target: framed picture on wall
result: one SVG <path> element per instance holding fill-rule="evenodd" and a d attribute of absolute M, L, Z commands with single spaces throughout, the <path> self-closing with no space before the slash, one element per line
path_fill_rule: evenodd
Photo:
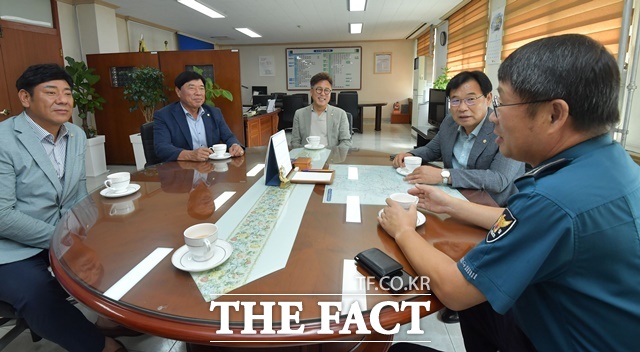
<path fill-rule="evenodd" d="M 377 74 L 391 73 L 391 66 L 392 54 L 389 52 L 380 52 L 374 54 L 375 59 L 374 62 L 374 73 Z"/>

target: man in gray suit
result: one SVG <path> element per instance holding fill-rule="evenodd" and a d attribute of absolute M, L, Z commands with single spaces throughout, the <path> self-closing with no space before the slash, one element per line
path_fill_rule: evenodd
<path fill-rule="evenodd" d="M 486 190 L 500 206 L 504 206 L 509 196 L 518 192 L 512 181 L 524 173 L 524 163 L 507 158 L 501 154 L 495 141 L 494 125 L 488 118 L 492 111 L 490 107 L 492 95 L 492 86 L 488 77 L 481 71 L 464 71 L 453 77 L 446 87 L 446 94 L 449 99 L 451 115 L 444 119 L 436 136 L 426 145 L 405 153 L 398 154 L 393 161 L 394 167 L 404 166 L 404 157 L 413 155 L 421 157 L 424 163 L 441 159 L 444 165 L 443 169 L 425 165 L 418 168 L 404 179 L 411 183 L 436 184 L 444 183 L 456 188 L 477 189 Z"/>
<path fill-rule="evenodd" d="M 83 314 L 66 300 L 68 296 L 48 270 L 49 265 L 48 252 L 50 241 L 57 223 L 66 212 L 87 195 L 84 165 L 86 137 L 80 128 L 68 122 L 73 111 L 72 79 L 61 66 L 53 64 L 31 66 L 17 79 L 16 86 L 24 111 L 20 114 L 0 123 L 0 140 L 4 141 L 0 153 L 0 271 L 0 300 L 11 304 L 20 316 L 24 318 L 32 331 L 70 351 L 127 351 L 116 341 L 103 335 L 97 327 L 86 319 Z"/>
<path fill-rule="evenodd" d="M 320 136 L 320 143 L 326 148 L 330 148 L 338 146 L 347 148 L 351 146 L 351 136 L 349 123 L 345 111 L 337 107 L 329 105 L 332 88 L 332 80 L 328 73 L 322 72 L 313 76 L 310 81 L 311 88 L 310 93 L 312 97 L 313 103 L 306 107 L 299 109 L 295 112 L 292 131 L 291 144 L 293 148 L 299 148 L 304 146 L 307 142 L 306 140 L 308 136 Z"/>

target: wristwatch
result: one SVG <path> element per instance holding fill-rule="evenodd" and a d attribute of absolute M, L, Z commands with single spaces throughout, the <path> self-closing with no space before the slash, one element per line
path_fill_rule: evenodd
<path fill-rule="evenodd" d="M 448 184 L 449 179 L 450 175 L 450 171 L 446 169 L 444 169 L 441 171 L 441 175 L 443 180 L 443 184 Z"/>

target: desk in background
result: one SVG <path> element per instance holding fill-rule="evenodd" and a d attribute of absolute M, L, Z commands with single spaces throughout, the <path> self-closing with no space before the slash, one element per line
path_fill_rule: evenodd
<path fill-rule="evenodd" d="M 279 114 L 281 110 L 279 108 L 270 113 L 265 113 L 248 117 L 244 117 L 246 147 L 251 147 L 264 146 L 268 145 L 269 141 L 271 135 L 275 134 L 278 130 Z"/>
<path fill-rule="evenodd" d="M 391 342 L 393 335 L 383 335 L 372 331 L 372 335 L 355 335 L 356 324 L 350 326 L 352 334 L 347 336 L 338 334 L 344 323 L 332 323 L 330 327 L 334 334 L 316 334 L 320 327 L 319 301 L 340 301 L 344 259 L 351 259 L 362 250 L 377 247 L 399 261 L 410 274 L 416 274 L 395 242 L 376 222 L 381 205 L 361 205 L 362 223 L 345 223 L 345 206 L 323 203 L 324 185 L 294 185 L 312 188 L 286 267 L 240 287 L 232 292 L 245 295 L 241 301 L 270 301 L 274 298 L 252 295 L 270 293 L 291 294 L 286 301 L 301 301 L 305 309 L 300 312 L 300 323 L 305 325 L 305 335 L 251 335 L 239 333 L 244 328 L 243 313 L 230 310 L 230 335 L 214 334 L 220 323 L 219 310 L 211 312 L 190 274 L 172 267 L 170 253 L 118 301 L 103 296 L 107 290 L 157 247 L 179 248 L 184 243 L 182 231 L 197 222 L 216 222 L 235 205 L 233 200 L 215 208 L 214 213 L 205 220 L 192 219 L 185 210 L 193 178 L 184 165 L 206 166 L 207 162 L 186 164 L 173 162 L 155 165 L 132 175 L 132 182 L 142 185 L 140 191 L 133 195 L 116 199 L 106 199 L 96 191 L 73 209 L 73 214 L 85 211 L 90 203 L 95 205 L 97 217 L 79 227 L 79 236 L 70 236 L 66 231 L 56 231 L 51 242 L 51 265 L 58 280 L 70 294 L 96 312 L 123 325 L 142 332 L 199 345 L 264 348 L 271 347 L 289 351 L 306 351 L 319 341 L 332 341 L 325 349 L 333 351 L 385 351 L 388 343 L 365 343 L 372 340 Z M 486 231 L 452 219 L 426 213 L 426 224 L 417 228 L 418 233 L 456 261 L 485 237 Z M 234 201 L 258 182 L 263 182 L 262 172 L 254 177 L 246 176 L 247 171 L 265 160 L 266 147 L 247 149 L 244 157 L 231 159 L 225 172 L 210 171 L 207 180 L 208 188 L 214 198 L 226 191 L 237 191 Z M 387 153 L 359 150 L 346 155 L 330 154 L 326 164 L 341 163 L 351 165 L 390 165 Z M 441 309 L 442 305 L 435 296 L 426 296 L 420 291 L 409 291 L 407 296 L 384 294 L 369 286 L 367 300 L 369 308 L 382 301 L 431 300 L 430 314 Z M 387 329 L 410 321 L 410 311 L 398 312 L 386 307 L 380 314 L 380 324 Z M 469 200 L 485 204 L 494 204 L 489 195 L 481 191 L 461 191 Z M 118 201 L 132 203 L 134 211 L 124 214 L 109 215 Z M 74 257 L 64 253 L 77 252 L 81 249 L 86 255 Z M 205 350 L 208 346 L 191 346 L 190 351 Z M 274 311 L 274 326 L 279 326 L 279 314 Z M 238 295 L 216 299 L 237 301 Z M 332 297 L 312 295 L 318 293 L 331 294 Z M 162 176 L 165 171 L 171 171 L 170 177 Z M 292 322 L 291 329 L 301 326 Z M 293 344 L 282 341 L 298 341 Z M 256 342 L 267 340 L 279 342 Z"/>
<path fill-rule="evenodd" d="M 358 105 L 360 120 L 361 125 L 357 127 L 359 127 L 360 131 L 363 131 L 363 126 L 362 126 L 364 118 L 364 112 L 363 114 L 364 107 L 375 107 L 376 111 L 375 120 L 375 131 L 381 131 L 381 127 L 382 107 L 387 105 L 386 101 L 381 103 L 375 102 L 359 102 Z"/>

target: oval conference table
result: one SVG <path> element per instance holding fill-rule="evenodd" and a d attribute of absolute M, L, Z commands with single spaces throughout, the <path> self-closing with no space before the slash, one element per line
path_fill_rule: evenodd
<path fill-rule="evenodd" d="M 329 351 L 385 351 L 393 338 L 371 328 L 367 311 L 363 312 L 370 334 L 356 335 L 357 323 L 349 324 L 350 334 L 337 334 L 343 328 L 346 312 L 342 312 L 340 322 L 331 321 L 330 328 L 334 334 L 317 334 L 321 327 L 319 301 L 341 301 L 343 262 L 365 249 L 377 247 L 401 263 L 409 274 L 416 275 L 397 245 L 377 223 L 377 213 L 381 205 L 361 205 L 362 223 L 346 223 L 345 218 L 345 204 L 323 204 L 324 185 L 314 185 L 305 210 L 286 267 L 231 291 L 241 296 L 221 296 L 215 301 L 301 301 L 303 309 L 299 311 L 300 322 L 291 321 L 291 330 L 304 325 L 304 334 L 260 334 L 262 320 L 255 320 L 256 334 L 241 334 L 244 324 L 242 311 L 229 310 L 229 334 L 215 334 L 220 327 L 220 309 L 210 310 L 190 274 L 173 267 L 170 253 L 118 300 L 105 297 L 105 292 L 157 247 L 180 248 L 184 243 L 182 230 L 198 222 L 215 222 L 233 207 L 235 196 L 211 213 L 197 209 L 227 191 L 234 191 L 241 195 L 262 177 L 263 170 L 252 178 L 246 173 L 259 163 L 264 163 L 266 147 L 248 148 L 244 157 L 234 158 L 221 166 L 215 162 L 172 162 L 153 166 L 132 175 L 132 182 L 141 186 L 137 193 L 121 198 L 105 198 L 97 190 L 71 210 L 72 216 L 63 218 L 53 236 L 50 253 L 52 269 L 63 287 L 79 301 L 98 313 L 120 324 L 141 332 L 187 342 L 189 351 L 233 351 L 271 347 L 281 351 L 320 351 L 324 342 Z M 425 212 L 427 221 L 416 230 L 437 248 L 457 260 L 484 238 L 486 231 L 452 219 Z M 437 311 L 443 307 L 436 297 L 414 289 L 400 296 L 381 291 L 375 283 L 367 286 L 367 302 L 369 309 L 379 302 L 430 301 L 430 311 L 420 310 L 421 317 Z M 353 165 L 390 165 L 388 154 L 352 149 L 346 156 L 332 152 L 326 162 Z M 410 322 L 410 309 L 398 312 L 387 306 L 379 314 L 380 325 L 387 329 Z M 210 201 L 192 202 L 189 198 L 196 169 L 205 178 Z M 467 198 L 478 203 L 496 205 L 486 193 L 478 191 L 461 191 Z M 273 327 L 280 326 L 280 312 L 273 309 Z M 282 298 L 264 297 L 265 293 L 288 294 Z M 257 304 L 255 314 L 261 314 L 261 306 Z M 371 276 L 359 269 L 364 276 Z"/>

